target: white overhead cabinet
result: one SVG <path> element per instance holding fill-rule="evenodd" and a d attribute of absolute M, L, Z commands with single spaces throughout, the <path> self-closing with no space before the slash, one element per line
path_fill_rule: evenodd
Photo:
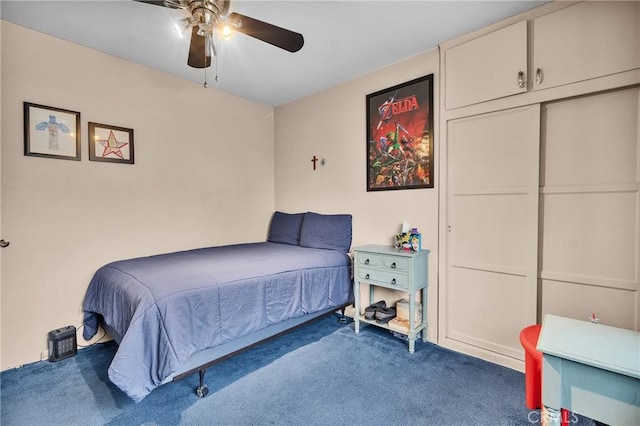
<path fill-rule="evenodd" d="M 447 50 L 444 57 L 446 69 L 446 109 L 452 109 L 489 100 L 524 92 L 527 90 L 526 82 L 527 62 L 527 21 L 522 21 L 484 36 Z"/>
<path fill-rule="evenodd" d="M 533 90 L 539 90 L 640 68 L 640 1 L 589 1 L 533 19 Z"/>
<path fill-rule="evenodd" d="M 441 46 L 442 63 L 440 164 L 441 168 L 441 245 L 439 293 L 439 344 L 522 370 L 523 351 L 519 342 L 520 329 L 540 321 L 546 313 L 586 320 L 594 312 L 603 324 L 640 330 L 640 66 L 640 2 L 590 1 L 570 4 L 554 1 L 508 21 L 492 31 L 480 30 L 476 39 L 470 34 Z M 524 88 L 518 80 L 520 69 L 525 71 Z"/>
<path fill-rule="evenodd" d="M 640 1 L 587 1 L 529 20 L 533 42 L 528 46 L 527 20 L 523 20 L 456 46 L 446 49 L 443 56 L 445 72 L 445 108 L 449 110 L 527 92 L 555 87 L 640 68 Z M 530 48 L 532 63 L 527 62 Z"/>

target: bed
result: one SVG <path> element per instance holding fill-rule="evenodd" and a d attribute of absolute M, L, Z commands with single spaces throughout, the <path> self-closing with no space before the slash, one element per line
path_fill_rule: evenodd
<path fill-rule="evenodd" d="M 208 392 L 203 380 L 206 368 L 219 360 L 250 346 L 350 304 L 352 300 L 351 260 L 349 253 L 351 242 L 351 215 L 327 215 L 310 212 L 293 214 L 274 212 L 266 242 L 210 247 L 112 262 L 98 269 L 91 280 L 83 303 L 84 317 L 83 337 L 88 340 L 95 336 L 101 325 L 119 345 L 108 372 L 110 380 L 133 400 L 139 402 L 161 384 L 200 372 L 200 385 L 195 392 L 201 397 Z"/>

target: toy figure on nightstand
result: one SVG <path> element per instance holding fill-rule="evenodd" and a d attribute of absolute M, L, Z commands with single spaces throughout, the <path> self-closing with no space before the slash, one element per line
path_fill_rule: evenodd
<path fill-rule="evenodd" d="M 410 232 L 404 232 L 395 236 L 395 247 L 404 250 L 408 251 L 417 252 L 421 251 L 421 235 L 417 228 L 412 228 Z"/>

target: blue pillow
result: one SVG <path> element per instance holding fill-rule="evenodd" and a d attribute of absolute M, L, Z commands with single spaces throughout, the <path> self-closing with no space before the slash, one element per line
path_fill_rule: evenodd
<path fill-rule="evenodd" d="M 294 245 L 299 245 L 300 239 L 300 234 L 304 213 L 290 214 L 276 211 L 273 216 L 267 241 L 276 243 L 280 243 Z"/>
<path fill-rule="evenodd" d="M 348 252 L 350 248 L 352 239 L 352 216 L 348 214 L 343 214 L 327 215 L 309 212 L 304 215 L 300 235 L 300 246 L 312 248 L 316 248 L 338 250 Z"/>

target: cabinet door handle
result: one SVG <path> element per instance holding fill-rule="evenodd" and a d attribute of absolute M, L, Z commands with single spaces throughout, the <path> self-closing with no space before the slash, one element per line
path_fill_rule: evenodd
<path fill-rule="evenodd" d="M 396 264 L 394 261 L 391 265 L 391 268 L 394 269 L 396 268 Z"/>
<path fill-rule="evenodd" d="M 1 240 L 0 241 L 0 248 L 4 248 L 9 246 L 10 244 L 10 242 L 3 239 Z"/>
<path fill-rule="evenodd" d="M 364 263 L 365 265 L 369 265 L 370 261 L 369 259 L 366 259 Z"/>
<path fill-rule="evenodd" d="M 541 68 L 537 68 L 536 73 L 536 84 L 541 84 L 543 80 L 543 72 Z"/>
<path fill-rule="evenodd" d="M 365 279 L 369 279 L 370 277 L 370 275 L 368 274 L 366 274 Z"/>
<path fill-rule="evenodd" d="M 519 71 L 517 75 L 518 77 L 517 82 L 518 80 L 518 87 L 523 88 L 525 87 L 525 75 L 523 71 Z"/>
<path fill-rule="evenodd" d="M 394 277 L 391 281 L 391 284 L 395 285 L 396 284 L 396 280 Z"/>

